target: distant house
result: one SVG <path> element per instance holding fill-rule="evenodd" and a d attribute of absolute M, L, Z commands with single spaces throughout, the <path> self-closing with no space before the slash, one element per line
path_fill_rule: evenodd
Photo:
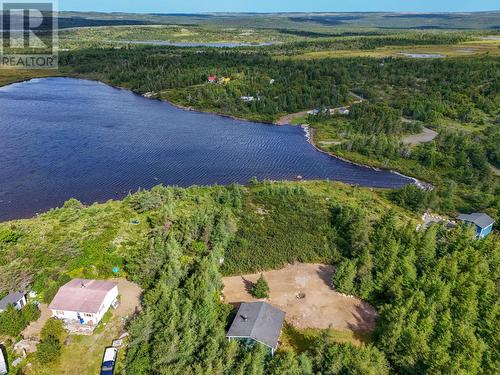
<path fill-rule="evenodd" d="M 53 317 L 64 320 L 67 325 L 75 324 L 85 325 L 92 328 L 96 326 L 110 307 L 116 300 L 118 296 L 118 283 L 109 281 L 101 280 L 73 279 L 59 289 L 56 295 L 49 306 Z"/>
<path fill-rule="evenodd" d="M 218 83 L 221 84 L 226 84 L 230 82 L 232 80 L 228 77 L 221 77 L 218 79 Z"/>
<path fill-rule="evenodd" d="M 251 96 L 242 96 L 241 99 L 242 101 L 247 102 L 253 102 L 255 99 L 255 97 Z"/>
<path fill-rule="evenodd" d="M 275 79 L 270 79 L 269 83 L 271 84 L 269 85 L 273 85 L 275 83 Z"/>
<path fill-rule="evenodd" d="M 462 214 L 457 217 L 457 219 L 462 221 L 466 223 L 475 225 L 476 237 L 479 238 L 483 238 L 490 234 L 492 230 L 495 220 L 488 215 L 484 213 L 473 213 L 471 214 Z"/>
<path fill-rule="evenodd" d="M 349 115 L 350 111 L 348 107 L 342 107 L 338 108 L 335 108 L 329 109 L 329 114 L 332 115 L 338 114 L 343 115 Z"/>
<path fill-rule="evenodd" d="M 14 293 L 9 293 L 7 296 L 0 300 L 0 312 L 2 312 L 6 310 L 9 304 L 12 304 L 16 310 L 21 310 L 26 304 L 26 297 L 24 293 L 18 292 L 12 292 Z"/>
<path fill-rule="evenodd" d="M 319 115 L 317 114 L 321 113 L 321 108 L 315 108 L 315 109 L 308 111 L 307 112 L 308 115 Z"/>
<path fill-rule="evenodd" d="M 207 80 L 208 80 L 209 83 L 216 83 L 217 81 L 217 77 L 215 76 L 208 76 Z"/>
<path fill-rule="evenodd" d="M 349 115 L 350 111 L 349 109 L 345 107 L 341 107 L 340 109 L 339 107 L 338 113 L 341 115 Z"/>
<path fill-rule="evenodd" d="M 229 340 L 236 339 L 243 341 L 250 345 L 254 344 L 258 342 L 265 345 L 271 350 L 272 355 L 277 348 L 286 313 L 265 302 L 255 302 L 253 303 L 242 303 L 238 311 L 226 336 Z"/>

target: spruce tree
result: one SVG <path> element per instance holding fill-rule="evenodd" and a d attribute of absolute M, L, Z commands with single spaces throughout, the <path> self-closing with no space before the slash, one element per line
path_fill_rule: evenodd
<path fill-rule="evenodd" d="M 262 273 L 261 275 L 255 284 L 252 291 L 253 296 L 257 298 L 267 298 L 269 295 L 269 288 L 268 284 L 263 275 Z"/>

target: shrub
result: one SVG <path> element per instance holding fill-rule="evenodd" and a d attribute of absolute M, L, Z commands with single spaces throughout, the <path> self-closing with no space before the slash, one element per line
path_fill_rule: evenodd
<path fill-rule="evenodd" d="M 7 308 L 4 312 L 0 314 L 0 334 L 8 335 L 14 337 L 18 336 L 25 326 L 23 317 L 21 313 L 15 309 L 13 305 L 9 304 Z"/>
<path fill-rule="evenodd" d="M 391 199 L 397 204 L 403 207 L 416 212 L 421 212 L 425 210 L 428 206 L 430 202 L 431 198 L 431 193 L 420 188 L 412 184 L 408 184 L 402 188 L 394 191 L 391 195 Z"/>
<path fill-rule="evenodd" d="M 44 340 L 48 339 L 51 336 L 56 338 L 61 342 L 65 339 L 66 333 L 64 326 L 62 321 L 57 319 L 52 318 L 47 321 L 41 331 L 41 339 Z"/>
<path fill-rule="evenodd" d="M 6 243 L 4 244 L 11 243 L 16 243 L 17 241 L 21 236 L 21 234 L 13 230 L 9 229 L 3 229 L 5 230 L 0 230 L 0 243 Z"/>
<path fill-rule="evenodd" d="M 335 271 L 332 280 L 334 286 L 340 291 L 347 294 L 353 294 L 355 291 L 355 287 L 354 283 L 356 275 L 356 266 L 354 261 L 346 259 L 341 262 Z"/>
<path fill-rule="evenodd" d="M 257 298 L 265 298 L 269 297 L 269 287 L 267 282 L 262 274 L 261 275 L 253 287 L 252 292 L 253 296 Z"/>
<path fill-rule="evenodd" d="M 55 319 L 49 319 L 45 324 L 41 331 L 41 341 L 37 348 L 37 353 L 36 353 L 38 361 L 42 364 L 46 364 L 51 362 L 58 358 L 61 352 L 62 343 L 67 335 L 63 325 L 62 321 Z"/>
<path fill-rule="evenodd" d="M 15 309 L 13 305 L 9 304 L 7 308 L 4 312 L 0 314 L 0 335 L 8 335 L 14 337 L 18 336 L 27 326 L 30 322 L 36 320 L 40 316 L 40 312 L 38 308 L 33 304 L 29 304 L 19 311 Z"/>
<path fill-rule="evenodd" d="M 36 356 L 40 363 L 45 364 L 49 363 L 53 361 L 60 356 L 61 348 L 62 347 L 60 342 L 55 336 L 49 336 L 41 341 L 37 348 Z"/>

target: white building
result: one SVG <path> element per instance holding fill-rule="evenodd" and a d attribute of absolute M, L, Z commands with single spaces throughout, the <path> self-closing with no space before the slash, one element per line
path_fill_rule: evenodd
<path fill-rule="evenodd" d="M 349 115 L 350 111 L 347 107 L 341 107 L 343 108 L 339 108 L 339 114 L 344 115 Z"/>
<path fill-rule="evenodd" d="M 9 304 L 12 304 L 16 310 L 21 310 L 26 304 L 26 297 L 24 293 L 19 292 L 15 292 L 13 293 L 9 293 L 7 296 L 0 300 L 0 312 L 2 312 L 6 310 Z"/>
<path fill-rule="evenodd" d="M 77 323 L 88 326 L 95 327 L 99 322 L 118 296 L 118 283 L 109 281 L 101 280 L 74 279 L 69 282 L 60 288 L 56 295 L 49 306 L 53 317 L 64 320 L 67 323 Z"/>

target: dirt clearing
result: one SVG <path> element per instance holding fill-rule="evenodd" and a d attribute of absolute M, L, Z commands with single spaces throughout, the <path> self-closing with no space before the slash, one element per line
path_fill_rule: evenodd
<path fill-rule="evenodd" d="M 331 286 L 331 278 L 333 274 L 333 266 L 318 264 L 308 264 L 296 263 L 280 270 L 269 271 L 263 273 L 270 287 L 270 296 L 266 301 L 286 312 L 286 319 L 289 323 L 298 328 L 317 328 L 324 329 L 330 327 L 337 330 L 352 331 L 368 331 L 374 329 L 377 316 L 375 309 L 369 304 L 353 297 L 346 296 L 336 292 Z M 249 288 L 259 277 L 260 273 L 247 275 L 227 277 L 223 278 L 224 286 L 224 294 L 226 302 L 231 303 L 257 301 L 249 293 Z"/>
<path fill-rule="evenodd" d="M 138 285 L 125 279 L 122 278 L 118 279 L 111 280 L 118 282 L 118 289 L 120 297 L 120 304 L 117 309 L 113 313 L 113 315 L 121 317 L 127 317 L 131 316 L 140 309 L 140 301 L 142 290 Z"/>
<path fill-rule="evenodd" d="M 403 137 L 402 140 L 404 143 L 412 145 L 416 145 L 429 142 L 436 138 L 438 134 L 437 132 L 431 129 L 424 127 L 422 132 L 417 134 L 408 135 Z"/>

